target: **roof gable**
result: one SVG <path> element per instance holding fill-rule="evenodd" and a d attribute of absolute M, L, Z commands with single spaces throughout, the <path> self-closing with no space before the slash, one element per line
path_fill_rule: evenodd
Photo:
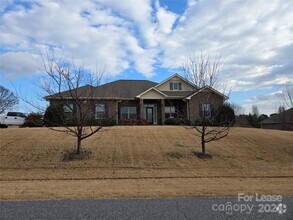
<path fill-rule="evenodd" d="M 169 86 L 169 82 L 181 82 L 182 84 L 182 90 L 179 91 L 195 91 L 199 89 L 193 84 L 189 81 L 184 78 L 178 74 L 175 74 L 173 75 L 155 86 L 155 88 L 159 90 L 164 92 L 165 91 L 173 91 L 175 90 L 170 90 Z"/>
<path fill-rule="evenodd" d="M 154 99 L 163 98 L 163 99 L 168 96 L 154 87 L 151 88 L 145 91 L 137 96 L 135 97 L 140 98 Z"/>
<path fill-rule="evenodd" d="M 194 96 L 200 93 L 205 92 L 205 90 L 209 90 L 214 93 L 218 95 L 223 97 L 225 99 L 223 100 L 229 99 L 229 97 L 218 91 L 211 87 L 207 85 L 197 91 L 195 92 L 191 95 L 185 98 L 189 100 L 190 99 Z"/>

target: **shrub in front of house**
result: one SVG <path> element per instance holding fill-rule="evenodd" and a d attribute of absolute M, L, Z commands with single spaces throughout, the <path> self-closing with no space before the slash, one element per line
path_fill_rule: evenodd
<path fill-rule="evenodd" d="M 196 119 L 192 125 L 197 126 L 203 126 L 201 125 L 205 124 L 205 126 L 215 126 L 216 124 L 215 125 L 215 120 L 212 118 L 206 118 L 204 119 Z"/>
<path fill-rule="evenodd" d="M 147 125 L 150 123 L 145 119 L 139 119 L 136 121 L 136 125 Z"/>
<path fill-rule="evenodd" d="M 43 115 L 40 113 L 30 113 L 25 119 L 25 121 L 23 125 L 21 126 L 24 127 L 42 127 L 43 125 Z"/>
<path fill-rule="evenodd" d="M 149 123 L 147 120 L 143 119 L 120 119 L 119 122 L 120 125 L 148 125 Z"/>
<path fill-rule="evenodd" d="M 119 122 L 120 125 L 135 125 L 136 123 L 136 119 L 120 119 Z"/>
<path fill-rule="evenodd" d="M 164 124 L 167 125 L 189 125 L 191 124 L 190 120 L 183 118 L 169 118 L 165 120 Z"/>
<path fill-rule="evenodd" d="M 178 118 L 177 121 L 177 125 L 189 125 L 187 126 L 191 125 L 191 121 L 188 119 L 182 118 Z"/>
<path fill-rule="evenodd" d="M 116 125 L 116 120 L 112 118 L 107 118 L 103 119 L 97 119 L 98 123 L 98 125 L 107 127 Z"/>
<path fill-rule="evenodd" d="M 229 103 L 226 103 L 221 106 L 220 106 L 214 119 L 215 124 L 221 126 L 225 126 L 229 125 L 230 126 L 234 126 L 235 122 L 235 114 L 233 109 Z"/>
<path fill-rule="evenodd" d="M 175 118 L 169 118 L 167 119 L 166 119 L 164 124 L 167 125 L 177 125 L 177 122 Z"/>
<path fill-rule="evenodd" d="M 64 122 L 62 118 L 64 118 L 64 113 L 62 105 L 61 105 L 57 103 L 53 103 L 49 106 L 48 106 L 45 112 L 44 117 L 44 125 L 48 127 L 54 126 L 58 126 L 63 124 Z"/>
<path fill-rule="evenodd" d="M 116 120 L 112 118 L 98 119 L 90 118 L 85 121 L 85 126 L 100 126 L 107 127 L 116 125 Z M 66 121 L 66 125 L 69 126 L 76 126 L 77 124 L 75 120 L 73 119 L 69 119 Z"/>

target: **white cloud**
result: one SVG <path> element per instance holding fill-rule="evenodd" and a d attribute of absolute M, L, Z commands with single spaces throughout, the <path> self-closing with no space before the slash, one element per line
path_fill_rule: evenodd
<path fill-rule="evenodd" d="M 88 67 L 93 69 L 98 59 L 105 66 L 108 75 L 114 76 L 130 68 L 134 68 L 146 77 L 154 77 L 157 66 L 173 69 L 180 67 L 184 58 L 188 53 L 203 50 L 216 55 L 221 55 L 225 60 L 225 65 L 223 71 L 224 80 L 238 91 L 249 90 L 256 88 L 270 88 L 282 85 L 293 81 L 292 69 L 293 45 L 293 4 L 287 1 L 277 0 L 268 1 L 264 0 L 237 1 L 233 0 L 218 1 L 210 0 L 201 1 L 189 0 L 185 12 L 181 15 L 176 14 L 161 6 L 159 1 L 145 0 L 129 0 L 125 1 L 109 0 L 60 1 L 56 0 L 48 1 L 39 1 L 35 0 L 19 1 L 5 0 L 0 11 L 0 40 L 3 51 L 1 56 L 6 59 L 1 70 L 9 77 L 16 75 L 35 73 L 36 56 L 44 52 L 45 46 L 52 46 L 57 54 L 62 51 L 64 57 L 73 58 L 82 62 Z M 17 57 L 18 67 L 11 66 L 12 57 Z M 27 56 L 21 58 L 20 53 Z M 10 10 L 4 10 L 8 5 Z"/>
<path fill-rule="evenodd" d="M 135 26 L 135 29 L 138 29 L 140 37 L 143 39 L 142 43 L 147 47 L 157 46 L 157 42 L 155 40 L 155 35 L 154 33 L 155 27 L 153 23 L 153 19 L 152 15 L 153 9 L 151 5 L 151 0 L 129 0 L 125 1 L 109 0 L 97 0 L 97 2 L 101 3 L 107 7 L 111 8 L 113 12 L 126 19 L 133 22 Z"/>
<path fill-rule="evenodd" d="M 164 53 L 162 60 L 164 67 L 171 67 L 175 68 L 181 65 L 183 58 L 190 52 L 204 50 L 208 50 L 211 54 L 220 55 L 225 59 L 225 64 L 223 74 L 226 81 L 234 80 L 238 82 L 236 88 L 238 90 L 247 90 L 256 88 L 267 88 L 282 84 L 293 80 L 292 69 L 288 68 L 292 66 L 292 59 L 290 60 L 293 48 L 293 13 L 293 5 L 286 1 L 274 0 L 269 2 L 265 1 L 222 1 L 206 0 L 204 1 L 189 1 L 189 6 L 176 28 L 173 32 L 171 36 L 161 43 Z"/>
<path fill-rule="evenodd" d="M 40 60 L 38 56 L 35 56 L 29 53 L 23 52 L 7 52 L 9 53 L 0 54 L 0 70 L 5 73 L 4 79 L 10 79 L 17 78 L 20 76 L 25 75 L 29 75 L 32 73 L 37 73 L 39 67 L 39 62 Z"/>
<path fill-rule="evenodd" d="M 23 7 L 8 11 L 2 15 L 0 31 L 5 34 L 0 35 L 0 40 L 3 44 L 4 50 L 23 51 L 32 54 L 37 54 L 44 53 L 46 46 L 53 46 L 58 54 L 60 47 L 64 57 L 71 58 L 82 61 L 89 69 L 95 66 L 97 59 L 104 65 L 108 75 L 117 75 L 132 66 L 147 77 L 152 77 L 154 74 L 153 66 L 156 62 L 154 49 L 152 47 L 153 38 L 146 35 L 150 30 L 150 35 L 154 35 L 155 27 L 152 26 L 151 19 L 151 6 L 145 1 L 141 4 L 136 1 L 130 1 L 132 7 L 127 7 L 123 4 L 117 4 L 117 1 L 99 1 L 95 2 L 89 1 L 43 1 L 36 4 L 32 3 L 29 9 Z M 139 5 L 143 8 L 139 11 L 134 8 Z M 140 35 L 133 30 L 140 28 Z M 118 12 L 122 16 L 117 16 Z M 26 58 L 30 59 L 31 55 Z"/>
<path fill-rule="evenodd" d="M 279 91 L 268 93 L 267 94 L 261 93 L 255 96 L 250 97 L 246 99 L 243 106 L 245 110 L 246 115 L 247 114 L 251 113 L 252 108 L 252 104 L 253 105 L 257 104 L 260 114 L 265 114 L 269 115 L 273 113 L 277 113 L 280 106 L 284 106 L 286 110 L 289 107 L 284 102 L 282 98 L 282 94 L 284 94 L 284 92 L 283 90 L 279 90 Z"/>
<path fill-rule="evenodd" d="M 166 8 L 161 7 L 158 1 L 156 3 L 157 12 L 158 28 L 159 32 L 161 32 L 165 34 L 168 34 L 172 32 L 172 28 L 175 22 L 178 17 L 178 15 L 165 9 Z"/>

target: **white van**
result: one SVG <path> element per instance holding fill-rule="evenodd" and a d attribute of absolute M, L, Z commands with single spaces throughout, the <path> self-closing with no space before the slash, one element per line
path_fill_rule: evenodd
<path fill-rule="evenodd" d="M 9 124 L 10 125 L 16 125 L 20 126 L 24 124 L 25 118 L 26 117 L 24 113 L 18 112 L 9 112 L 5 115 L 0 115 L 0 127 L 7 128 Z"/>

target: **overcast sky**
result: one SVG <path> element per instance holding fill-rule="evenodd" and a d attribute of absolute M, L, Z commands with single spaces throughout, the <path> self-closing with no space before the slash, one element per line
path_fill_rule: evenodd
<path fill-rule="evenodd" d="M 47 48 L 71 60 L 73 58 L 78 62 L 83 62 L 88 69 L 93 69 L 98 61 L 104 65 L 108 79 L 146 79 L 158 82 L 179 71 L 184 59 L 189 54 L 207 50 L 211 55 L 220 56 L 225 60 L 222 76 L 228 85 L 233 85 L 231 100 L 243 106 L 246 114 L 250 112 L 252 104 L 257 104 L 261 113 L 269 114 L 275 112 L 279 102 L 274 94 L 279 92 L 283 86 L 293 81 L 293 0 L 187 0 L 178 1 L 172 0 L 43 0 L 30 0 L 24 1 L 0 0 L 0 69 L 1 85 L 13 90 L 12 84 L 21 85 L 25 93 L 30 93 L 34 91 L 29 83 L 38 78 L 41 61 L 41 56 Z"/>

